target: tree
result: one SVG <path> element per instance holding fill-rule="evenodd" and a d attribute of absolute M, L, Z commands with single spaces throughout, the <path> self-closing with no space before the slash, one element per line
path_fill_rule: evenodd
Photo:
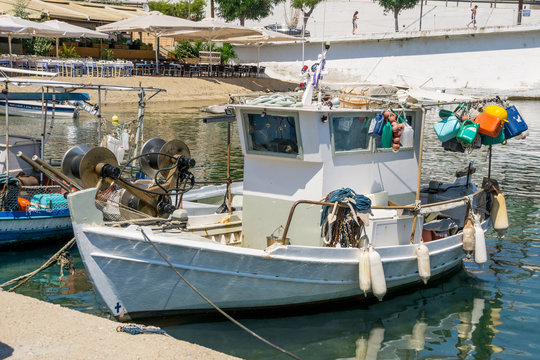
<path fill-rule="evenodd" d="M 191 15 L 191 20 L 199 21 L 204 18 L 205 7 L 206 3 L 205 0 L 193 0 L 190 5 L 189 1 L 181 1 L 174 3 L 170 1 L 164 0 L 159 0 L 155 1 L 149 1 L 148 4 L 150 11 L 158 11 L 166 15 L 174 16 L 188 19 L 190 13 Z"/>
<path fill-rule="evenodd" d="M 399 31 L 398 20 L 398 16 L 401 11 L 405 9 L 409 9 L 415 7 L 419 0 L 379 0 L 379 4 L 384 8 L 384 13 L 392 12 L 394 16 L 395 24 L 395 31 L 397 32 Z"/>
<path fill-rule="evenodd" d="M 244 25 L 246 19 L 255 20 L 259 20 L 270 15 L 275 5 L 285 0 L 215 0 L 219 7 L 218 10 L 218 15 L 228 21 L 240 20 L 240 25 Z"/>
<path fill-rule="evenodd" d="M 303 17 L 303 29 L 305 29 L 309 18 L 318 4 L 322 2 L 322 0 L 292 0 L 291 4 L 293 8 L 296 8 L 301 10 Z"/>

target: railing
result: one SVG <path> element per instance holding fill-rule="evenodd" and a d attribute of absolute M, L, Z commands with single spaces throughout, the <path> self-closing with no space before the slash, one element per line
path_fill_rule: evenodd
<path fill-rule="evenodd" d="M 418 204 L 418 206 L 414 205 L 406 205 L 402 206 L 398 205 L 394 206 L 372 206 L 371 209 L 375 209 L 398 210 L 398 209 L 410 211 L 414 213 L 415 219 L 420 214 L 424 214 L 429 212 L 438 211 L 436 207 L 447 206 L 447 209 L 464 205 L 464 202 L 468 202 L 468 201 L 486 190 L 482 189 L 476 192 L 460 198 L 434 203 L 425 204 L 425 205 Z M 350 205 L 339 202 L 328 202 L 308 200 L 297 200 L 292 206 L 280 241 L 284 245 L 294 213 L 298 205 L 303 204 L 326 206 L 332 207 L 336 206 L 345 208 L 349 208 Z M 411 240 L 414 236 L 415 229 L 413 225 Z M 429 211 L 425 211 L 428 208 L 436 208 Z M 467 218 L 469 209 L 467 209 Z M 455 205 L 453 206 L 448 206 L 446 205 Z"/>

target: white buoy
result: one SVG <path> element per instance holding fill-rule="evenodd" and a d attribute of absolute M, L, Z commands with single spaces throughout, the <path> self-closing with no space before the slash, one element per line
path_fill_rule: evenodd
<path fill-rule="evenodd" d="M 431 275 L 430 266 L 429 250 L 422 240 L 416 247 L 416 252 L 418 267 L 418 272 L 421 279 L 423 280 L 424 284 L 426 284 Z"/>
<path fill-rule="evenodd" d="M 480 215 L 474 215 L 475 222 L 474 226 L 475 232 L 475 254 L 474 258 L 476 263 L 483 264 L 487 262 L 487 252 L 486 248 L 484 232 L 481 226 L 480 219 Z"/>
<path fill-rule="evenodd" d="M 500 236 L 504 235 L 509 226 L 506 205 L 504 196 L 502 193 L 498 193 L 493 196 L 493 202 L 491 207 L 491 211 L 490 211 L 494 229 Z"/>
<path fill-rule="evenodd" d="M 462 236 L 463 250 L 469 256 L 471 252 L 474 252 L 475 242 L 474 236 L 475 232 L 474 226 L 471 221 L 471 220 L 467 220 L 465 224 L 462 232 Z"/>
<path fill-rule="evenodd" d="M 384 272 L 380 255 L 375 251 L 373 247 L 370 247 L 369 253 L 370 265 L 371 280 L 372 292 L 381 302 L 387 290 Z"/>
<path fill-rule="evenodd" d="M 371 280 L 370 263 L 370 259 L 368 250 L 364 248 L 360 250 L 359 263 L 359 286 L 366 296 L 371 289 Z"/>
<path fill-rule="evenodd" d="M 425 346 L 425 332 L 428 327 L 427 323 L 423 321 L 417 321 L 413 327 L 412 333 L 409 339 L 409 348 L 414 350 L 419 351 L 423 350 Z"/>

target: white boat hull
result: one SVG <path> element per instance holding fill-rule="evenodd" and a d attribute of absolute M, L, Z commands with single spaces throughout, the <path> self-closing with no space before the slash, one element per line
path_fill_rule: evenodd
<path fill-rule="evenodd" d="M 208 241 L 189 233 L 154 233 L 148 228 L 143 228 L 147 235 L 180 273 L 202 293 L 223 309 L 248 310 L 285 307 L 358 298 L 362 301 L 364 296 L 358 286 L 359 270 L 359 249 L 297 246 L 282 246 L 269 251 L 230 246 Z M 73 224 L 80 253 L 90 278 L 111 312 L 118 320 L 125 321 L 142 317 L 212 311 L 212 307 L 189 287 L 170 267 L 144 238 L 139 228 L 135 225 L 125 229 L 78 223 L 78 216 L 73 216 Z M 377 247 L 382 260 L 388 292 L 421 283 L 418 273 L 418 268 L 414 245 Z M 453 236 L 427 243 L 430 254 L 431 272 L 432 277 L 439 277 L 461 265 L 463 256 L 460 233 Z M 87 219 L 93 216 L 81 215 Z"/>
<path fill-rule="evenodd" d="M 42 117 L 42 103 L 38 101 L 12 100 L 9 103 L 9 116 L 19 116 Z M 76 107 L 72 105 L 57 104 L 54 109 L 55 113 L 55 117 L 72 118 L 74 114 Z M 5 101 L 0 99 L 0 114 L 5 114 Z M 52 115 L 53 107 L 49 104 L 47 107 L 47 115 L 50 116 Z"/>

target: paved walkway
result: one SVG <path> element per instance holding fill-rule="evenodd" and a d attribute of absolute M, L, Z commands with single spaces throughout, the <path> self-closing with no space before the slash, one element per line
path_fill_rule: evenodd
<path fill-rule="evenodd" d="M 355 11 L 359 11 L 358 18 L 358 34 L 379 33 L 395 33 L 393 13 L 385 15 L 383 9 L 376 0 L 328 0 L 318 4 L 308 22 L 306 29 L 311 32 L 311 37 L 319 38 L 323 36 L 333 37 L 338 36 L 352 36 L 352 16 Z M 474 5 L 478 5 L 477 18 L 477 27 L 508 26 L 517 24 L 517 4 L 497 4 L 496 8 L 490 7 L 490 3 L 476 3 L 472 1 L 457 1 L 428 1 L 423 3 L 422 30 L 433 30 L 466 28 L 471 18 L 471 9 Z M 415 8 L 402 11 L 398 17 L 399 31 L 419 31 L 420 3 Z M 285 23 L 285 8 L 283 4 L 277 4 L 272 15 L 259 21 L 246 20 L 246 26 L 258 26 L 276 23 Z M 530 17 L 522 17 L 522 24 L 540 24 L 540 9 L 526 5 L 525 9 L 530 9 Z M 297 28 L 301 28 L 300 20 Z"/>
<path fill-rule="evenodd" d="M 162 335 L 154 334 L 131 335 L 123 332 L 119 333 L 115 330 L 119 323 L 17 294 L 0 291 L 0 359 L 22 359 L 26 360 L 37 359 L 44 360 L 51 359 L 112 359 L 116 360 L 151 359 L 205 359 L 238 359 L 233 357 L 193 344 Z"/>

